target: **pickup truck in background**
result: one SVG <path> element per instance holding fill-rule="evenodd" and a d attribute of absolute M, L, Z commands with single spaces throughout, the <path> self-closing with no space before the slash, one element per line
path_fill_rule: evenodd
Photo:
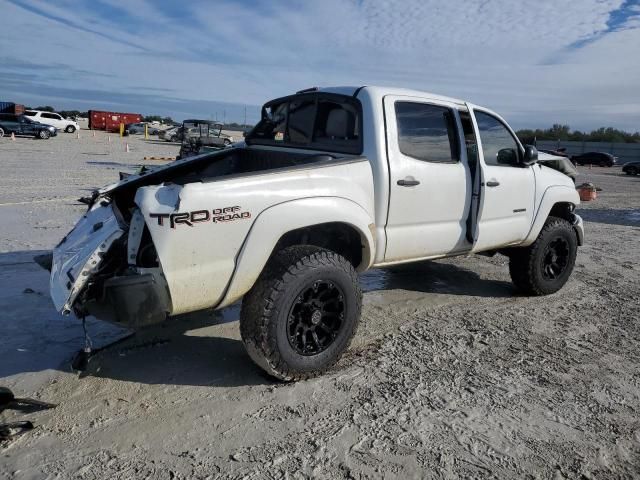
<path fill-rule="evenodd" d="M 169 316 L 207 308 L 221 309 L 242 299 L 240 333 L 250 357 L 267 372 L 285 381 L 306 378 L 329 369 L 347 348 L 359 323 L 362 296 L 357 273 L 375 267 L 475 253 L 507 255 L 512 280 L 519 290 L 533 296 L 556 293 L 570 277 L 584 235 L 581 218 L 574 211 L 580 200 L 570 177 L 540 164 L 535 147 L 521 145 L 510 126 L 496 113 L 467 102 L 418 91 L 369 86 L 310 89 L 265 103 L 260 121 L 239 145 L 185 159 L 130 177 L 94 192 L 87 213 L 54 250 L 50 285 L 53 302 L 60 311 L 93 316 L 134 328 L 165 320 Z"/>

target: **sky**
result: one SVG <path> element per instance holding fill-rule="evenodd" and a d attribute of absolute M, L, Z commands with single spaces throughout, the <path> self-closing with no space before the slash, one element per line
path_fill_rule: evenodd
<path fill-rule="evenodd" d="M 0 0 L 4 26 L 0 31 L 0 100 L 32 105 L 51 105 L 59 109 L 99 109 L 168 115 L 176 119 L 194 117 L 243 122 L 246 107 L 248 123 L 257 121 L 261 103 L 311 86 L 378 85 L 413 88 L 463 99 L 496 110 L 516 128 L 543 128 L 559 122 L 583 131 L 608 125 L 630 131 L 640 131 L 640 0 L 316 0 L 215 0 L 125 0 L 57 1 Z"/>

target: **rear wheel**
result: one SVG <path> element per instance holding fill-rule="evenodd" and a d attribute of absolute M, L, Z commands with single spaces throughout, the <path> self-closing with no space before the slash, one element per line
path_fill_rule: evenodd
<path fill-rule="evenodd" d="M 65 128 L 65 132 L 70 133 L 74 133 L 76 129 L 73 125 L 70 125 Z"/>
<path fill-rule="evenodd" d="M 43 129 L 38 132 L 38 137 L 42 139 L 46 139 L 50 138 L 51 133 L 47 130 Z"/>
<path fill-rule="evenodd" d="M 0 138 L 4 137 L 4 131 L 1 127 L 0 130 Z"/>
<path fill-rule="evenodd" d="M 241 337 L 248 353 L 255 363 L 268 373 L 282 380 L 289 381 L 307 378 L 320 374 L 334 365 L 348 346 L 355 333 L 360 318 L 362 295 L 354 268 L 345 258 L 331 251 L 311 246 L 292 246 L 284 249 L 274 255 L 256 283 L 243 299 L 240 318 Z"/>
<path fill-rule="evenodd" d="M 536 241 L 531 246 L 513 250 L 510 256 L 509 270 L 512 280 L 516 287 L 524 293 L 532 295 L 545 295 L 553 293 L 561 289 L 567 281 L 571 274 L 574 266 L 577 253 L 577 238 L 572 226 L 568 221 L 557 217 L 549 217 L 546 222 Z"/>
<path fill-rule="evenodd" d="M 632 166 L 627 168 L 626 173 L 628 175 L 637 175 L 638 171 L 637 168 Z"/>
<path fill-rule="evenodd" d="M 224 142 L 224 146 L 229 146 L 231 143 L 232 142 L 228 139 L 224 139 L 223 144 Z"/>

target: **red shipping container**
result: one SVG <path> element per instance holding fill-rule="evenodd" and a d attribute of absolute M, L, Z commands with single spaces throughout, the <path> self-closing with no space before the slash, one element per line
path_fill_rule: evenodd
<path fill-rule="evenodd" d="M 127 124 L 134 123 L 138 123 L 142 121 L 142 117 L 140 114 L 132 113 L 110 112 L 105 111 L 89 110 L 89 128 L 96 130 L 104 130 L 112 132 L 119 132 L 121 123 Z"/>

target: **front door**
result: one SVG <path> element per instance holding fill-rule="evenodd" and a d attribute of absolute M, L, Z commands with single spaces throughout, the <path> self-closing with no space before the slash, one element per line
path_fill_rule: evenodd
<path fill-rule="evenodd" d="M 387 243 L 384 262 L 399 262 L 405 260 L 440 256 L 446 254 L 468 250 L 472 247 L 466 238 L 466 223 L 471 197 L 469 170 L 461 153 L 462 147 L 459 134 L 461 130 L 459 118 L 454 105 L 443 101 L 400 96 L 386 96 L 384 101 L 387 135 L 388 157 L 390 181 L 389 204 L 386 231 Z"/>
<path fill-rule="evenodd" d="M 499 117 L 489 112 L 474 108 L 475 125 L 479 136 L 480 153 L 482 172 L 479 220 L 477 225 L 476 240 L 473 251 L 481 251 L 518 243 L 525 239 L 533 223 L 535 186 L 535 177 L 531 166 L 524 166 L 521 162 L 523 150 L 514 134 Z"/>
<path fill-rule="evenodd" d="M 35 123 L 31 121 L 25 116 L 17 117 L 18 127 L 22 135 L 33 135 L 35 132 Z"/>

